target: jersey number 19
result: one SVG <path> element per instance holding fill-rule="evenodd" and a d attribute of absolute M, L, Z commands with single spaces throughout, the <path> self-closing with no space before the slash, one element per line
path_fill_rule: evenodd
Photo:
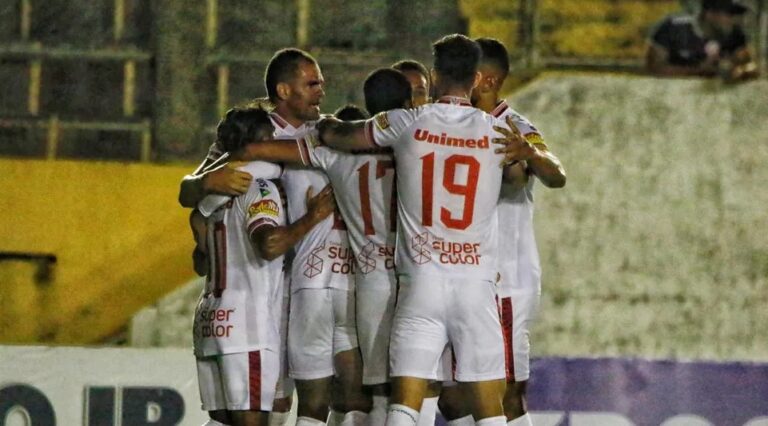
<path fill-rule="evenodd" d="M 472 224 L 474 209 L 474 205 L 480 169 L 480 163 L 472 156 L 455 154 L 446 158 L 443 169 L 442 187 L 451 194 L 464 196 L 463 215 L 459 218 L 455 218 L 452 212 L 444 207 L 440 207 L 440 220 L 447 228 L 452 229 L 464 230 Z M 433 184 L 435 161 L 435 153 L 431 153 L 421 157 L 423 167 L 422 172 L 422 225 L 430 228 L 433 224 L 433 212 L 434 188 Z M 456 170 L 459 165 L 467 166 L 467 179 L 465 184 L 455 183 Z"/>

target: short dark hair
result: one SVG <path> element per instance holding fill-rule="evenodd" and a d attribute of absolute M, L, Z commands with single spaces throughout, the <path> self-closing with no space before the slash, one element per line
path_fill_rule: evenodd
<path fill-rule="evenodd" d="M 391 68 L 402 72 L 409 71 L 414 71 L 419 73 L 423 75 L 428 83 L 430 82 L 430 76 L 429 72 L 425 66 L 421 63 L 415 60 L 409 59 L 404 59 L 406 60 L 401 60 L 393 64 Z"/>
<path fill-rule="evenodd" d="M 434 69 L 442 79 L 447 79 L 451 82 L 456 84 L 467 85 L 471 84 L 475 77 L 481 56 L 481 50 L 478 44 L 464 35 L 458 34 L 454 34 L 445 36 L 433 44 Z"/>
<path fill-rule="evenodd" d="M 348 104 L 336 110 L 333 115 L 340 120 L 345 121 L 350 121 L 363 120 L 368 118 L 368 114 L 361 108 L 356 105 L 352 104 Z"/>
<path fill-rule="evenodd" d="M 742 15 L 750 10 L 749 6 L 742 0 L 701 0 L 701 11 L 711 11 L 722 12 L 734 15 Z"/>
<path fill-rule="evenodd" d="M 474 40 L 480 47 L 482 52 L 481 63 L 491 65 L 499 69 L 502 73 L 502 78 L 506 78 L 509 72 L 510 65 L 508 52 L 505 46 L 499 41 L 493 38 L 478 38 Z"/>
<path fill-rule="evenodd" d="M 243 108 L 238 107 L 230 109 L 226 114 L 225 117 L 221 119 L 216 128 L 216 136 L 218 145 L 226 152 L 236 151 L 249 143 L 265 139 L 272 135 L 274 131 L 274 127 L 266 110 L 260 107 L 253 107 Z"/>
<path fill-rule="evenodd" d="M 277 84 L 283 82 L 287 82 L 296 75 L 299 66 L 302 62 L 306 63 L 317 64 L 316 60 L 308 53 L 302 50 L 294 48 L 286 48 L 277 51 L 270 60 L 267 66 L 265 76 L 265 86 L 269 100 L 273 102 L 278 101 L 277 90 Z"/>
<path fill-rule="evenodd" d="M 380 112 L 405 107 L 407 102 L 411 100 L 412 96 L 412 89 L 410 84 L 404 74 L 397 70 L 389 68 L 379 68 L 369 74 L 366 78 L 363 87 L 366 108 L 369 114 L 374 115 Z"/>

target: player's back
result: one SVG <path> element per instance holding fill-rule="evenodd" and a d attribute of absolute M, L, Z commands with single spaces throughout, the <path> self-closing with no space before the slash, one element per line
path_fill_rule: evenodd
<path fill-rule="evenodd" d="M 492 139 L 499 136 L 492 127 L 504 124 L 472 106 L 466 101 L 455 98 L 442 98 L 438 103 L 424 106 L 414 110 L 397 110 L 374 117 L 372 129 L 375 143 L 393 147 L 397 166 L 398 210 L 399 223 L 397 256 L 398 272 L 410 275 L 468 276 L 479 279 L 495 280 L 496 276 L 497 226 L 496 210 L 502 177 L 501 155 L 495 154 Z"/>
<path fill-rule="evenodd" d="M 335 214 L 312 228 L 295 246 L 295 257 L 292 261 L 291 270 L 291 291 L 307 288 L 334 288 L 347 290 L 354 287 L 354 263 L 350 254 L 345 225 L 339 216 Z M 325 174 L 319 171 L 287 166 L 281 178 L 288 202 L 288 220 L 294 222 L 306 214 L 306 191 L 311 187 L 316 195 L 329 181 Z M 294 139 L 301 138 L 313 130 L 316 122 L 307 122 L 298 128 L 293 127 L 275 113 L 271 115 L 275 130 L 274 136 L 278 139 Z"/>
<path fill-rule="evenodd" d="M 333 187 L 337 203 L 345 222 L 350 245 L 357 261 L 356 282 L 364 281 L 369 277 L 374 280 L 387 281 L 388 277 L 394 280 L 394 249 L 396 222 L 395 165 L 391 153 L 352 154 L 334 150 L 323 146 L 314 146 L 305 138 L 298 141 L 304 165 L 320 168 L 328 177 Z"/>
<path fill-rule="evenodd" d="M 275 183 L 261 179 L 255 179 L 245 194 L 233 198 L 210 215 L 207 221 L 207 239 L 209 251 L 209 271 L 204 292 L 198 305 L 195 320 L 196 354 L 205 356 L 216 354 L 242 352 L 264 347 L 272 347 L 279 342 L 279 322 L 271 319 L 280 317 L 275 310 L 282 298 L 282 256 L 270 261 L 259 256 L 254 249 L 249 237 L 250 233 L 264 225 L 279 226 L 284 225 L 286 221 L 281 199 Z"/>

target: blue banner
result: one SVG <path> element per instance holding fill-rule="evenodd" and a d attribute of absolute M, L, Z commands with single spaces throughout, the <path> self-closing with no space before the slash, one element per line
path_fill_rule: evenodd
<path fill-rule="evenodd" d="M 610 358 L 587 359 L 583 358 L 544 358 L 534 360 L 529 385 L 529 408 L 533 412 L 535 426 L 599 426 L 603 425 L 694 426 L 705 425 L 728 426 L 768 426 L 768 364 L 742 363 L 655 361 L 638 359 Z"/>

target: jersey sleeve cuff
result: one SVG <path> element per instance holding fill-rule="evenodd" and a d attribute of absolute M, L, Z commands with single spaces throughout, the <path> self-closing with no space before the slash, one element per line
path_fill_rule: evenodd
<path fill-rule="evenodd" d="M 374 124 L 373 119 L 370 119 L 365 122 L 365 136 L 368 143 L 370 147 L 377 148 L 382 147 L 376 142 L 374 134 Z"/>
<path fill-rule="evenodd" d="M 265 218 L 260 218 L 248 224 L 248 234 L 250 235 L 254 233 L 255 231 L 264 227 L 276 227 L 278 226 L 277 222 L 271 219 Z"/>
<path fill-rule="evenodd" d="M 310 148 L 307 141 L 306 136 L 295 140 L 299 149 L 300 158 L 302 163 L 305 167 L 309 167 L 313 166 L 311 160 L 310 151 L 309 153 Z"/>

